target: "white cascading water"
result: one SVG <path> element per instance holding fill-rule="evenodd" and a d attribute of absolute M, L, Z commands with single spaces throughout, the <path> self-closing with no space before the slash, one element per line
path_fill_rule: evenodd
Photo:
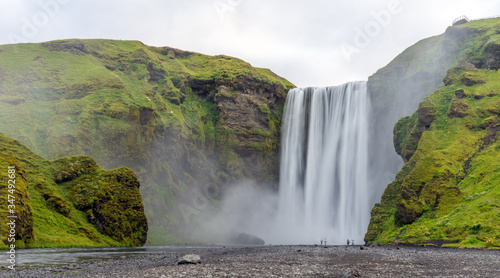
<path fill-rule="evenodd" d="M 367 178 L 368 150 L 368 127 L 369 101 L 365 82 L 354 82 L 334 87 L 294 89 L 288 93 L 283 120 L 282 135 L 279 201 L 279 219 L 276 224 L 280 226 L 280 243 L 294 244 L 319 243 L 319 238 L 326 238 L 329 244 L 345 244 L 347 239 L 354 239 L 356 243 L 362 243 L 370 218 L 369 186 Z"/>

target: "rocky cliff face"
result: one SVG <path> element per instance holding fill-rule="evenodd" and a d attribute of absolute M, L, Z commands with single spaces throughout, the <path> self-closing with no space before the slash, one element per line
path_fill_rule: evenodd
<path fill-rule="evenodd" d="M 15 188 L 9 188 L 6 181 L 13 178 L 5 175 L 0 176 L 0 190 L 4 204 L 13 204 L 13 214 L 9 211 L 4 215 L 16 215 L 15 242 L 9 239 L 10 229 L 3 217 L 0 227 L 2 234 L 0 248 L 5 248 L 11 244 L 21 247 L 35 248 L 40 247 L 72 247 L 125 246 L 140 246 L 146 242 L 148 226 L 139 190 L 139 180 L 129 168 L 120 168 L 109 171 L 102 170 L 92 158 L 84 156 L 65 157 L 54 161 L 48 161 L 36 155 L 20 143 L 0 133 L 0 164 L 4 170 L 13 165 L 14 171 Z M 14 196 L 13 203 L 8 202 L 8 195 Z"/>
<path fill-rule="evenodd" d="M 151 243 L 165 243 L 175 241 L 176 227 L 195 222 L 200 212 L 216 202 L 231 183 L 243 178 L 264 182 L 275 182 L 278 175 L 279 132 L 285 95 L 293 85 L 268 70 L 255 68 L 240 60 L 222 55 L 212 57 L 170 48 L 149 47 L 139 42 L 99 40 L 67 40 L 43 43 L 0 46 L 0 131 L 20 141 L 45 158 L 53 159 L 74 155 L 90 155 L 105 169 L 127 166 L 136 173 L 141 182 L 141 191 L 150 225 L 149 239 Z M 93 217 L 100 213 L 92 211 Z"/>
<path fill-rule="evenodd" d="M 450 67 L 442 78 L 445 87 L 436 91 L 422 101 L 413 115 L 401 119 L 394 127 L 394 143 L 396 151 L 403 159 L 405 164 L 394 180 L 385 190 L 381 203 L 376 204 L 372 211 L 372 217 L 365 239 L 368 243 L 395 243 L 432 244 L 439 241 L 453 242 L 450 246 L 494 248 L 500 246 L 500 236 L 496 229 L 500 224 L 498 216 L 499 208 L 496 204 L 500 196 L 497 180 L 500 172 L 496 157 L 500 154 L 498 144 L 498 114 L 499 76 L 495 58 L 499 55 L 493 46 L 498 41 L 500 26 L 497 19 L 491 19 L 471 22 L 457 27 L 450 27 L 443 36 L 455 39 L 454 47 L 445 49 L 446 59 L 441 56 L 434 57 Z M 419 63 L 417 54 L 414 63 Z M 435 75 L 431 79 L 439 77 Z"/>

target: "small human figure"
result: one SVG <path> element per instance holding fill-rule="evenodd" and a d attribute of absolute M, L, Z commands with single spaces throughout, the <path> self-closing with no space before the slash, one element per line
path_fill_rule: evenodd
<path fill-rule="evenodd" d="M 347 246 L 351 245 L 350 244 L 350 240 L 348 238 L 347 240 Z"/>
<path fill-rule="evenodd" d="M 325 247 L 327 244 L 327 239 L 325 237 L 324 242 Z"/>
<path fill-rule="evenodd" d="M 488 70 L 491 70 L 491 65 L 488 65 Z"/>
<path fill-rule="evenodd" d="M 353 247 L 354 245 L 354 239 L 351 240 Z"/>
<path fill-rule="evenodd" d="M 321 238 L 320 241 L 321 245 L 323 245 L 323 238 Z"/>

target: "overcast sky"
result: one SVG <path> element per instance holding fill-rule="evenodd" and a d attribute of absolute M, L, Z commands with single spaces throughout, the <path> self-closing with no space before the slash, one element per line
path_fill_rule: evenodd
<path fill-rule="evenodd" d="M 148 45 L 173 47 L 211 55 L 224 54 L 243 59 L 254 66 L 268 68 L 300 87 L 334 85 L 357 80 L 365 80 L 378 69 L 384 66 L 406 48 L 422 39 L 443 33 L 456 17 L 465 15 L 472 19 L 500 16 L 500 1 L 496 0 L 351 0 L 339 1 L 315 0 L 309 1 L 287 0 L 87 0 L 0 0 L 0 45 L 16 42 L 38 42 L 70 38 L 103 38 L 141 41 Z"/>

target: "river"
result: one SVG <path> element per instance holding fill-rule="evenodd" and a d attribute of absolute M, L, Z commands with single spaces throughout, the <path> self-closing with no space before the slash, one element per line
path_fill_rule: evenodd
<path fill-rule="evenodd" d="M 135 256 L 156 253 L 185 251 L 190 249 L 194 250 L 212 248 L 223 248 L 223 246 L 205 245 L 170 245 L 166 246 L 155 246 L 133 247 L 98 248 L 55 248 L 33 249 L 20 249 L 16 250 L 16 269 L 25 268 L 52 267 L 70 264 L 80 264 L 92 262 L 97 262 L 112 259 L 123 259 Z M 2 250 L 3 257 L 7 258 L 7 250 Z"/>

